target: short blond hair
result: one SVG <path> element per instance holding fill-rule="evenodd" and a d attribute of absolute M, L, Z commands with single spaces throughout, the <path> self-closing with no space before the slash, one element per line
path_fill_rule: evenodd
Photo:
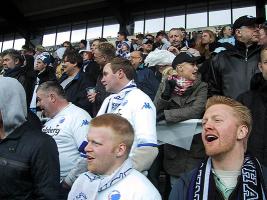
<path fill-rule="evenodd" d="M 239 125 L 244 125 L 247 127 L 248 131 L 247 135 L 246 136 L 243 140 L 244 150 L 245 152 L 247 149 L 247 144 L 249 136 L 251 132 L 252 126 L 252 118 L 250 110 L 248 108 L 237 101 L 228 97 L 222 96 L 213 96 L 208 99 L 206 105 L 206 110 L 212 106 L 214 105 L 221 104 L 226 105 L 232 108 L 234 115 L 236 116 L 239 123 Z"/>
<path fill-rule="evenodd" d="M 212 106 L 214 105 L 221 104 L 226 105 L 232 108 L 240 124 L 243 125 L 247 126 L 248 130 L 248 137 L 250 133 L 252 128 L 252 118 L 250 110 L 245 106 L 239 102 L 235 100 L 228 97 L 222 96 L 213 96 L 208 99 L 206 105 L 206 110 Z"/>
<path fill-rule="evenodd" d="M 127 148 L 127 152 L 129 153 L 131 149 L 133 143 L 134 137 L 134 130 L 132 126 L 128 120 L 122 117 L 117 114 L 113 114 L 109 113 L 110 114 L 105 114 L 95 117 L 97 118 L 92 119 L 90 123 L 90 127 L 103 127 L 110 128 L 112 131 L 116 139 L 119 143 L 123 143 L 125 144 Z"/>

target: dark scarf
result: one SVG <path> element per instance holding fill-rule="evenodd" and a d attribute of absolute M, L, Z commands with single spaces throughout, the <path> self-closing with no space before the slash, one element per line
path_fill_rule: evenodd
<path fill-rule="evenodd" d="M 253 157 L 246 155 L 244 159 L 244 163 L 241 169 L 241 186 L 238 190 L 237 200 L 266 200 L 266 194 L 262 171 L 261 167 L 257 159 Z M 188 200 L 216 200 L 214 197 L 214 193 L 216 185 L 211 183 L 213 182 L 212 179 L 213 178 L 211 170 L 212 166 L 210 157 L 208 159 L 201 163 L 200 167 L 196 171 L 196 172 L 192 177 L 189 187 L 187 197 Z"/>
<path fill-rule="evenodd" d="M 25 73 L 25 67 L 21 66 L 16 66 L 13 68 L 8 68 L 4 69 L 4 76 L 7 77 L 16 77 L 21 74 L 24 73 Z"/>

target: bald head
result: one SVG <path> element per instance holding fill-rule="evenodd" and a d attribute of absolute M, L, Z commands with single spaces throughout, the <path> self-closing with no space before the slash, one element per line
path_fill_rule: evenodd
<path fill-rule="evenodd" d="M 133 51 L 132 53 L 131 51 L 130 58 L 131 63 L 135 69 L 137 69 L 139 65 L 143 62 L 143 56 L 141 51 Z"/>

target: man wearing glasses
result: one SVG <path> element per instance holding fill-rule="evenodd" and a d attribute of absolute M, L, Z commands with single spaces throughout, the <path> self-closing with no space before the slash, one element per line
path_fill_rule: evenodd
<path fill-rule="evenodd" d="M 253 75 L 259 71 L 258 66 L 260 49 L 261 47 L 257 44 L 259 40 L 259 26 L 263 21 L 263 19 L 257 18 L 250 16 L 246 15 L 241 17 L 240 17 L 234 22 L 233 26 L 233 30 L 236 41 L 234 46 L 230 49 L 222 52 L 213 57 L 210 63 L 209 70 L 209 75 L 210 95 L 222 95 L 231 97 L 236 98 L 240 94 L 248 90 L 250 85 L 250 80 Z"/>

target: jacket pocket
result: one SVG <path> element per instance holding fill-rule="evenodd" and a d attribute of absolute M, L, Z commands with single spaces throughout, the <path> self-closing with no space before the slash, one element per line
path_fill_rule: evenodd
<path fill-rule="evenodd" d="M 0 157 L 0 165 L 3 166 L 9 167 L 14 169 L 21 170 L 28 170 L 30 167 L 27 163 L 19 161 L 17 161 L 9 159 L 2 157 Z"/>
<path fill-rule="evenodd" d="M 30 188 L 32 184 L 30 181 L 31 174 L 30 173 L 30 167 L 28 163 L 26 162 L 19 161 L 5 158 L 4 157 L 0 157 L 0 175 L 1 179 L 0 182 L 6 186 L 0 187 L 0 191 L 1 195 L 14 196 L 18 192 L 24 190 L 21 188 Z"/>

